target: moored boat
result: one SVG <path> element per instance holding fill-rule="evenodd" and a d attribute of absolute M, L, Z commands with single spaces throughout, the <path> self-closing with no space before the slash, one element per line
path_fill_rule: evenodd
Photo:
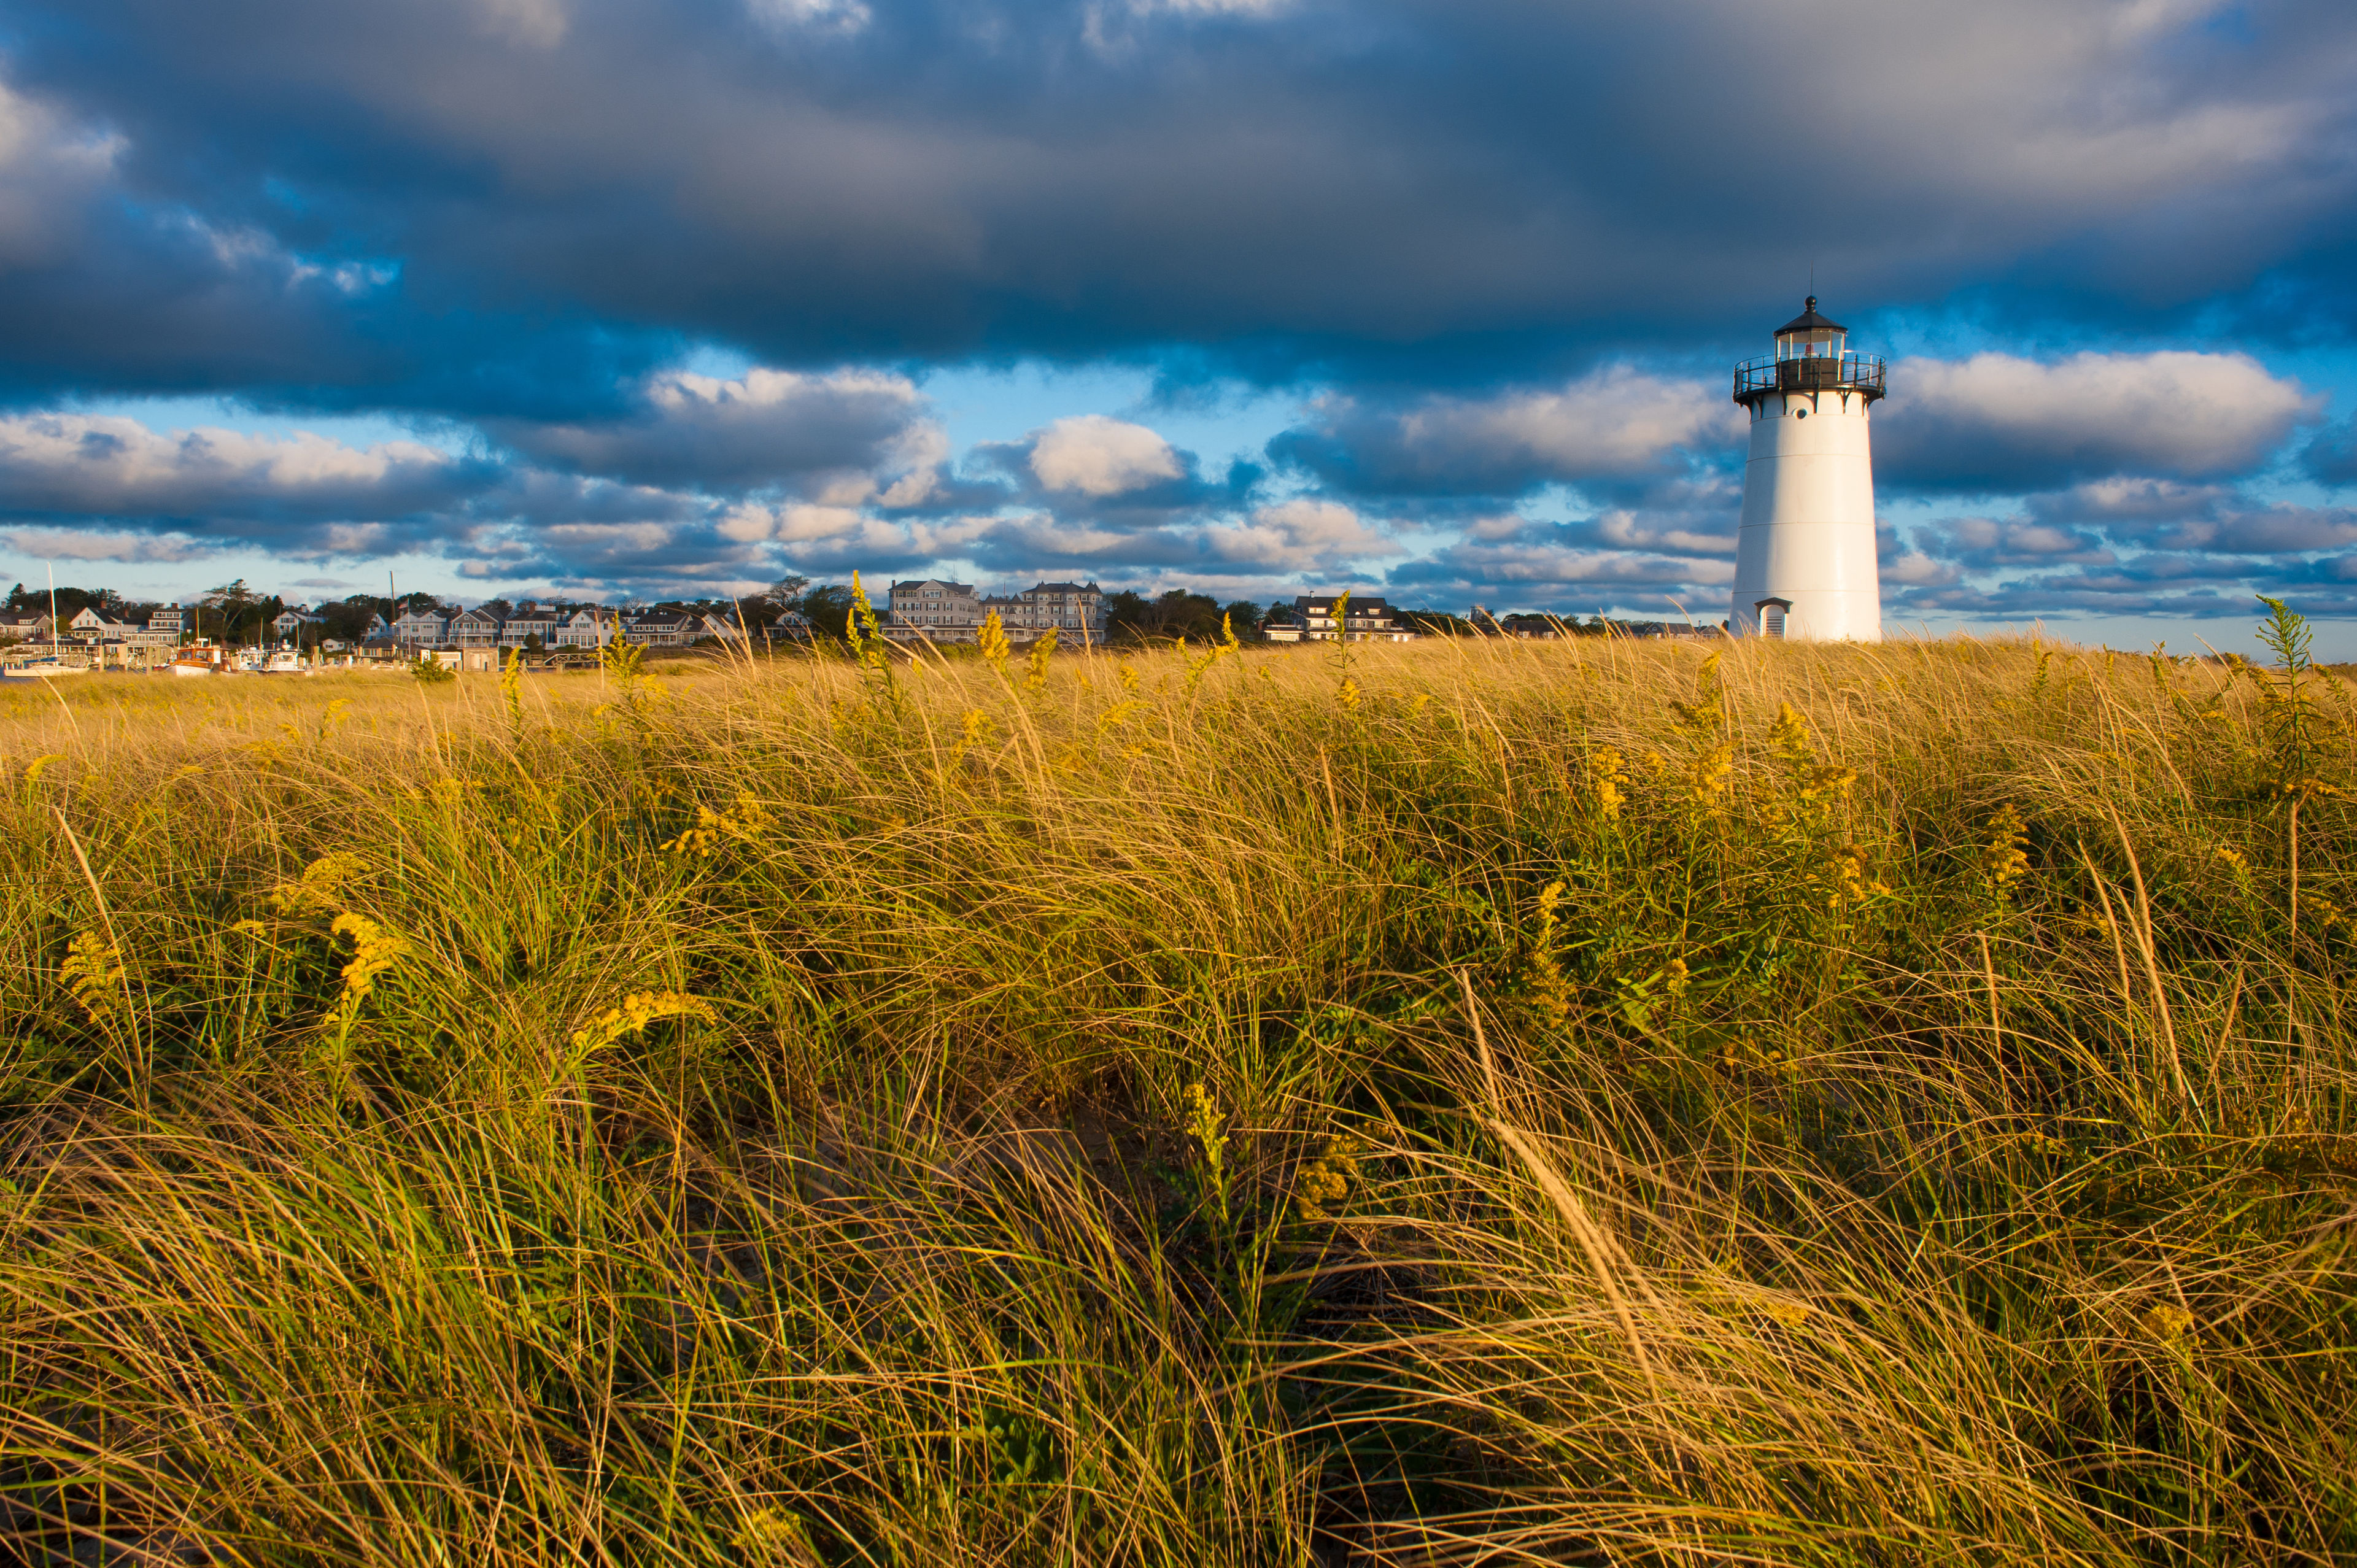
<path fill-rule="evenodd" d="M 78 664 L 69 664 L 54 654 L 6 667 L 0 673 L 10 679 L 38 679 L 70 675 L 78 675 L 88 672 L 87 667 Z"/>

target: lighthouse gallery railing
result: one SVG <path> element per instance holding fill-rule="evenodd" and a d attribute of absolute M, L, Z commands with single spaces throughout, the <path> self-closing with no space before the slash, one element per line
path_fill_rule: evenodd
<path fill-rule="evenodd" d="M 1885 391 L 1885 360 L 1879 356 L 1858 354 L 1762 359 L 1740 364 L 1734 371 L 1733 398 L 1738 402 L 1776 392 L 1857 391 L 1871 398 L 1882 396 Z"/>

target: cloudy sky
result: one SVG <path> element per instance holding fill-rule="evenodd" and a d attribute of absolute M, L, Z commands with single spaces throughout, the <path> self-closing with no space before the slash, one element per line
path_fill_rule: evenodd
<path fill-rule="evenodd" d="M 819 579 L 942 573 L 995 585 L 1055 575 L 1263 598 L 1350 583 L 1414 604 L 1720 618 L 1732 572 L 1743 428 L 1727 375 L 1814 290 L 1892 371 L 1875 428 L 1887 615 L 1895 626 L 2049 626 L 2127 646 L 2244 646 L 2258 591 L 2324 618 L 2324 646 L 2357 657 L 2357 14 L 2345 0 L 0 0 L 0 575 L 175 597 L 236 575 L 301 596 L 428 586 L 463 597 L 744 592 L 793 570 Z"/>

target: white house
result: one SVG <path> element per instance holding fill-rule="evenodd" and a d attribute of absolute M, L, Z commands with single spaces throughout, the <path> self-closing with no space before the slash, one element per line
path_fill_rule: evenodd
<path fill-rule="evenodd" d="M 437 609 L 408 609 L 395 618 L 391 625 L 393 639 L 397 646 L 410 650 L 436 648 L 445 645 L 449 619 Z"/>
<path fill-rule="evenodd" d="M 886 635 L 903 640 L 929 639 L 937 642 L 975 642 L 985 621 L 995 612 L 1011 640 L 1026 641 L 1049 629 L 1078 636 L 1102 634 L 1105 622 L 1103 592 L 1096 583 L 1039 582 L 1031 588 L 1005 595 L 978 595 L 973 585 L 931 579 L 895 583 L 888 593 Z"/>
<path fill-rule="evenodd" d="M 500 632 L 499 640 L 500 646 L 521 648 L 535 638 L 541 649 L 554 648 L 561 618 L 555 609 L 539 607 L 530 600 L 520 605 L 506 617 Z"/>
<path fill-rule="evenodd" d="M 83 608 L 68 622 L 69 635 L 75 640 L 86 643 L 120 643 L 127 641 L 139 628 L 126 622 L 113 621 L 102 617 L 93 608 Z"/>
<path fill-rule="evenodd" d="M 700 619 L 683 611 L 652 610 L 624 618 L 621 634 L 626 642 L 647 647 L 683 647 L 691 645 L 702 632 Z"/>
<path fill-rule="evenodd" d="M 462 650 L 496 648 L 501 640 L 501 618 L 490 609 L 479 607 L 463 611 L 450 619 L 445 635 L 447 641 Z"/>
<path fill-rule="evenodd" d="M 914 638 L 920 635 L 936 641 L 974 640 L 986 615 L 973 585 L 933 579 L 893 583 L 888 592 L 887 630 Z"/>
<path fill-rule="evenodd" d="M 553 646 L 558 648 L 602 648 L 613 639 L 613 617 L 597 607 L 582 607 L 556 624 L 553 635 Z"/>
<path fill-rule="evenodd" d="M 1043 582 L 1028 590 L 986 601 L 985 609 L 997 608 L 1006 628 L 1102 633 L 1104 625 L 1103 595 L 1096 583 Z"/>
<path fill-rule="evenodd" d="M 298 640 L 305 627 L 322 624 L 322 618 L 298 607 L 289 607 L 272 621 L 273 633 L 282 641 Z"/>
<path fill-rule="evenodd" d="M 1412 641 L 1418 634 L 1412 627 L 1403 624 L 1383 597 L 1352 594 L 1338 624 L 1335 611 L 1341 596 L 1333 595 L 1305 595 L 1297 596 L 1289 616 L 1282 620 L 1273 619 L 1262 628 L 1269 640 L 1280 642 L 1334 640 L 1362 641 Z"/>

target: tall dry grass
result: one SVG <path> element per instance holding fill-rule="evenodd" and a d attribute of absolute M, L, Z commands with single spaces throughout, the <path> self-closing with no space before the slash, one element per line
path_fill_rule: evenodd
<path fill-rule="evenodd" d="M 999 660 L 749 664 L 425 688 L 382 676 L 1 693 L 0 1508 L 27 1561 L 686 1563 L 2297 1563 L 2357 1552 L 2350 1235 L 2357 1218 L 2349 1025 L 2352 718 L 2345 686 L 2020 644 L 1695 648 L 1592 641 Z"/>

